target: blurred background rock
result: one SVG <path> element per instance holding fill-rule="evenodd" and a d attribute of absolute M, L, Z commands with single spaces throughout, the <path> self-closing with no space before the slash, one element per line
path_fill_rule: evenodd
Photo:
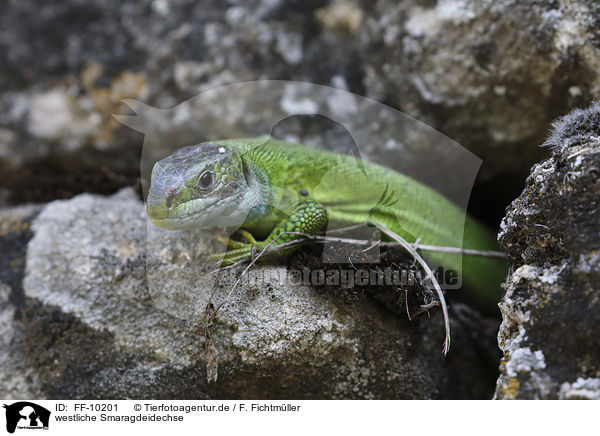
<path fill-rule="evenodd" d="M 28 0 L 0 3 L 0 171 L 0 205 L 69 197 L 79 192 L 113 193 L 122 186 L 136 184 L 142 136 L 119 124 L 110 114 L 127 111 L 118 101 L 132 97 L 161 108 L 169 108 L 207 89 L 234 82 L 270 78 L 307 81 L 342 88 L 380 101 L 428 123 L 485 160 L 473 195 L 472 210 L 492 224 L 498 224 L 507 203 L 519 193 L 530 166 L 547 152 L 539 148 L 553 119 L 574 107 L 587 104 L 600 94 L 600 32 L 598 24 L 600 7 L 596 1 L 519 1 L 417 0 L 408 1 L 282 0 L 236 2 L 179 0 L 127 1 L 97 1 L 65 0 L 42 3 Z"/>

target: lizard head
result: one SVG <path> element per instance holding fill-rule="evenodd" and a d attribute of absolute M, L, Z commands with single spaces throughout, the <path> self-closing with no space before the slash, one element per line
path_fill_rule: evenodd
<path fill-rule="evenodd" d="M 215 225 L 222 226 L 240 225 L 249 211 L 248 188 L 241 157 L 237 150 L 226 145 L 211 143 L 203 143 L 182 148 L 154 164 L 151 176 L 151 185 L 148 193 L 146 211 L 153 223 L 160 227 L 171 229 L 184 229 Z"/>

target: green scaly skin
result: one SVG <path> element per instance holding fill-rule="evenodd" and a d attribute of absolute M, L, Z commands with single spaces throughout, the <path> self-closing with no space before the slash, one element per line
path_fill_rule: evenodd
<path fill-rule="evenodd" d="M 256 138 L 221 140 L 183 148 L 154 165 L 146 212 L 155 224 L 164 228 L 179 229 L 209 226 L 229 226 L 247 230 L 243 235 L 247 242 L 231 241 L 229 251 L 213 258 L 222 257 L 222 264 L 228 265 L 256 254 L 277 238 L 270 248 L 274 248 L 298 237 L 284 232 L 300 232 L 314 235 L 327 229 L 378 221 L 411 243 L 418 239 L 422 244 L 489 250 L 498 250 L 495 235 L 459 209 L 442 195 L 413 179 L 383 166 L 359 161 L 355 158 L 261 136 Z M 463 281 L 472 292 L 467 296 L 481 307 L 496 311 L 500 292 L 500 283 L 506 275 L 505 261 L 474 256 L 464 256 Z M 449 268 L 460 270 L 462 259 L 457 255 L 432 253 L 430 259 Z M 275 250 L 272 255 L 286 255 L 289 251 L 279 252 Z M 464 244 L 460 230 L 464 227 Z"/>

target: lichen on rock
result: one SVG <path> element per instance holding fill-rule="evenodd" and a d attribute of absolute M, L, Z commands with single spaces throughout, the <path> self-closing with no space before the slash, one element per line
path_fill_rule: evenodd
<path fill-rule="evenodd" d="M 496 393 L 496 398 L 593 398 L 598 396 L 597 376 L 600 370 L 600 341 L 596 333 L 600 320 L 600 303 L 596 295 L 600 285 L 600 142 L 600 104 L 595 103 L 585 109 L 578 109 L 557 121 L 553 132 L 545 143 L 553 149 L 552 157 L 534 167 L 521 196 L 512 203 L 502 224 L 500 243 L 510 258 L 511 272 L 505 284 L 506 292 L 500 304 L 503 320 L 498 337 L 500 346 L 504 353 Z"/>

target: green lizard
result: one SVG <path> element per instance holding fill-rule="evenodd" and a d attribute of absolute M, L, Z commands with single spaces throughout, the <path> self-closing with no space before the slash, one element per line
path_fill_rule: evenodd
<path fill-rule="evenodd" d="M 452 247 L 463 246 L 456 229 L 465 225 L 464 248 L 487 250 L 497 249 L 494 235 L 462 211 L 436 191 L 407 176 L 373 163 L 364 163 L 359 159 L 301 145 L 279 141 L 267 136 L 255 138 L 220 140 L 182 148 L 154 165 L 147 201 L 147 214 L 155 225 L 171 229 L 182 229 L 208 226 L 239 227 L 246 242 L 230 241 L 230 250 L 223 254 L 223 264 L 227 265 L 252 256 L 271 244 L 270 249 L 299 237 L 285 232 L 300 232 L 314 235 L 327 229 L 362 223 L 379 222 L 409 242 Z M 470 295 L 480 305 L 492 305 L 497 310 L 501 282 L 506 275 L 506 266 L 503 260 L 464 255 L 463 281 L 472 291 Z M 461 256 L 435 253 L 430 258 L 447 267 L 460 268 Z"/>

